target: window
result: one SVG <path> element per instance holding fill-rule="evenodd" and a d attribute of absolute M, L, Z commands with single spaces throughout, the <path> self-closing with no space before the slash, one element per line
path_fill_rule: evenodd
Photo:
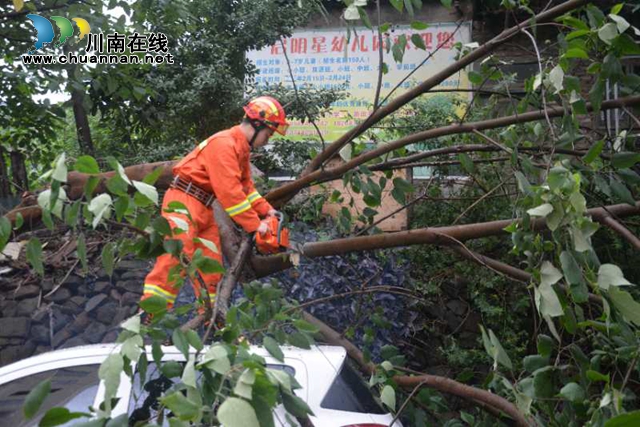
<path fill-rule="evenodd" d="M 88 412 L 88 407 L 93 406 L 99 384 L 98 372 L 99 364 L 91 365 L 68 367 L 43 372 L 21 378 L 0 386 L 0 417 L 3 425 L 17 427 L 37 426 L 40 420 L 49 409 L 55 407 L 64 407 L 73 412 Z M 37 415 L 29 421 L 24 420 L 22 409 L 27 394 L 37 385 L 47 379 L 51 379 L 51 391 Z M 86 422 L 87 418 L 78 418 L 63 425 L 67 427 Z"/>
<path fill-rule="evenodd" d="M 158 399 L 160 397 L 175 384 L 179 382 L 179 376 L 168 378 L 158 370 L 156 363 L 149 363 L 147 371 L 147 384 L 141 384 L 141 378 L 138 371 L 134 376 L 132 392 L 129 403 L 130 425 L 134 425 L 136 422 L 154 420 L 158 415 L 159 404 Z M 295 369 L 291 366 L 275 364 L 267 364 L 266 367 L 270 369 L 281 370 L 295 377 Z M 199 383 L 203 374 L 201 370 L 196 370 L 196 381 Z M 166 416 L 163 425 L 169 426 L 169 424 Z M 184 362 L 178 362 L 183 366 Z"/>
<path fill-rule="evenodd" d="M 388 412 L 381 408 L 372 395 L 371 391 L 357 372 L 345 361 L 340 372 L 329 389 L 321 404 L 321 408 L 362 413 L 385 414 Z"/>

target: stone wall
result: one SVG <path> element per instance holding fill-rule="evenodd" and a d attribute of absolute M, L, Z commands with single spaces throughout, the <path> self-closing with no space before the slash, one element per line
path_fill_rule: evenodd
<path fill-rule="evenodd" d="M 77 266 L 59 286 L 60 281 L 53 280 L 54 274 L 46 274 L 44 279 L 26 285 L 20 282 L 29 283 L 27 274 L 20 272 L 14 276 L 5 275 L 0 276 L 0 365 L 5 365 L 26 357 L 54 349 L 65 348 L 89 344 L 112 342 L 116 340 L 120 323 L 137 311 L 137 304 L 142 293 L 143 281 L 150 264 L 144 261 L 123 260 L 117 263 L 113 276 L 109 277 L 103 270 L 98 270 L 95 274 L 84 277 Z"/>

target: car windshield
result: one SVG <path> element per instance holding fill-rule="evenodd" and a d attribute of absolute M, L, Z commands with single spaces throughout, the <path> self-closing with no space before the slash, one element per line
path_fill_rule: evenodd
<path fill-rule="evenodd" d="M 160 371 L 155 363 L 149 363 L 146 376 L 146 384 L 142 384 L 140 371 L 136 371 L 134 378 L 132 392 L 129 403 L 130 425 L 133 425 L 138 422 L 144 422 L 158 418 L 158 409 L 160 406 L 158 400 L 160 396 L 175 384 L 179 383 L 179 375 L 181 369 L 171 373 L 172 369 L 167 369 L 171 364 L 166 365 L 163 372 Z M 295 370 L 292 366 L 277 364 L 267 364 L 266 367 L 270 369 L 282 370 L 295 377 Z M 204 371 L 196 370 L 196 382 L 200 383 Z M 168 417 L 164 419 L 163 426 L 169 426 Z M 174 363 L 174 367 L 183 366 L 184 362 Z"/>
<path fill-rule="evenodd" d="M 376 402 L 371 392 L 359 374 L 345 361 L 339 373 L 321 403 L 321 408 L 361 413 L 384 414 L 388 413 Z"/>
<path fill-rule="evenodd" d="M 0 386 L 0 417 L 2 425 L 16 427 L 26 427 L 37 426 L 40 420 L 49 409 L 55 407 L 65 407 L 71 412 L 89 412 L 89 407 L 93 406 L 99 384 L 98 372 L 99 364 L 69 367 L 51 370 L 20 378 Z M 22 408 L 26 397 L 33 388 L 46 379 L 51 379 L 51 391 L 44 401 L 38 413 L 31 420 L 25 421 Z M 79 418 L 62 425 L 67 427 L 86 422 L 88 418 Z"/>

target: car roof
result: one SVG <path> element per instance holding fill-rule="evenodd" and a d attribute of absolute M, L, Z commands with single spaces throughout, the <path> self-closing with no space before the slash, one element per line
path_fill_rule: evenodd
<path fill-rule="evenodd" d="M 115 351 L 119 350 L 121 344 L 111 343 L 73 347 L 50 351 L 18 361 L 0 368 L 0 384 L 4 383 L 18 377 L 28 374 L 31 368 L 54 363 L 60 366 L 51 366 L 51 368 L 64 366 L 66 360 L 72 365 L 83 364 L 99 363 Z M 285 359 L 296 359 L 308 366 L 320 366 L 330 364 L 336 372 L 342 365 L 346 356 L 345 348 L 334 346 L 324 346 L 314 345 L 309 350 L 288 346 L 281 346 Z M 272 358 L 264 347 L 258 346 L 251 346 L 251 352 L 266 358 L 268 363 L 281 363 Z M 182 354 L 175 346 L 163 346 L 163 353 L 174 356 Z M 147 352 L 151 354 L 151 346 L 147 346 Z"/>

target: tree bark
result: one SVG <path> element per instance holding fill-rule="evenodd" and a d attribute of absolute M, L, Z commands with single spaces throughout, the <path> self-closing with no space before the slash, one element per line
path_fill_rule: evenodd
<path fill-rule="evenodd" d="M 75 89 L 71 89 L 71 97 L 79 146 L 82 153 L 94 156 L 95 155 L 95 151 L 91 136 L 88 115 L 83 103 L 85 95 L 82 91 Z"/>
<path fill-rule="evenodd" d="M 3 198 L 8 197 L 12 195 L 11 188 L 9 182 L 9 178 L 7 166 L 5 156 L 5 150 L 0 145 L 0 197 Z"/>
<path fill-rule="evenodd" d="M 14 186 L 18 187 L 16 193 L 19 191 L 28 191 L 29 187 L 28 176 L 26 168 L 25 160 L 25 156 L 21 152 L 17 151 L 11 151 L 10 154 L 12 175 Z"/>

